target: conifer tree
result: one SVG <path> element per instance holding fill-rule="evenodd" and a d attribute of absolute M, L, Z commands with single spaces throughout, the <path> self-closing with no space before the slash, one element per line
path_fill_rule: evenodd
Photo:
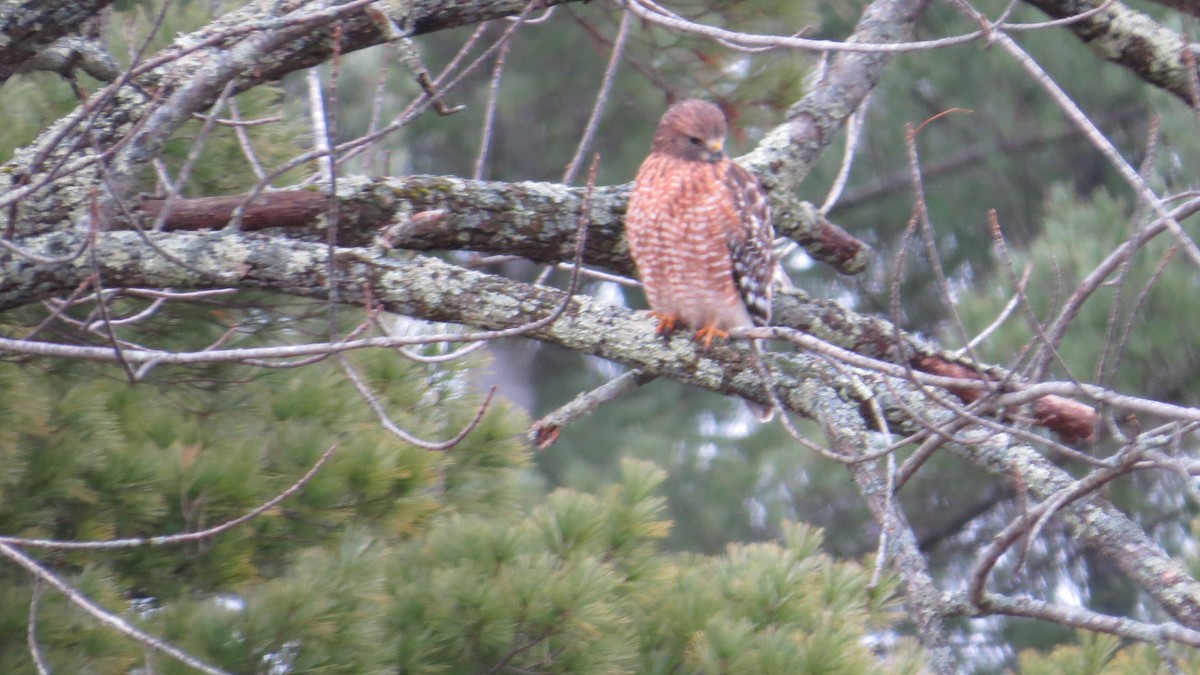
<path fill-rule="evenodd" d="M 823 2 L 413 2 L 0 0 L 0 162 L 0 545 L 0 672 L 636 672 L 641 673 L 1194 672 L 1200 643 L 1200 584 L 1196 566 L 1194 333 L 1187 323 L 1200 249 L 1193 240 L 1196 72 L 1184 3 L 1062 2 Z M 688 96 L 717 102 L 732 129 L 726 146 L 767 188 L 786 268 L 799 287 L 777 291 L 773 327 L 700 350 L 683 334 L 663 339 L 645 316 L 622 232 L 628 186 L 664 105 Z M 745 418 L 738 397 L 775 405 L 781 425 L 761 426 Z M 769 341 L 762 359 L 743 348 L 743 337 Z"/>

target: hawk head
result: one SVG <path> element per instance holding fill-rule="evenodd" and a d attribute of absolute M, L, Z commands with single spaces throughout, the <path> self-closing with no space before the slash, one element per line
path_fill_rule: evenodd
<path fill-rule="evenodd" d="M 652 141 L 652 152 L 664 154 L 681 160 L 714 163 L 724 159 L 723 146 L 726 133 L 726 122 L 723 114 L 717 106 L 701 100 L 689 99 L 670 106 L 662 116 Z"/>

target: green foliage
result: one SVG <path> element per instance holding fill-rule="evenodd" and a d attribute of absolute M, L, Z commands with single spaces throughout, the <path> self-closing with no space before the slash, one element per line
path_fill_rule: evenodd
<path fill-rule="evenodd" d="M 138 665 L 143 653 L 139 645 L 128 640 L 115 639 L 112 630 L 98 627 L 95 620 L 71 603 L 63 596 L 44 584 L 35 590 L 26 577 L 11 574 L 11 568 L 6 567 L 2 572 L 4 581 L 0 586 L 0 673 L 25 673 L 34 672 L 29 656 L 26 635 L 31 603 L 34 593 L 38 593 L 37 612 L 37 637 L 51 672 L 90 673 L 126 672 Z M 112 574 L 98 566 L 88 566 L 70 577 L 70 582 L 91 600 L 108 610 L 120 614 L 128 610 L 128 603 L 123 597 L 121 588 Z"/>
<path fill-rule="evenodd" d="M 1138 643 L 1122 647 L 1119 639 L 1110 635 L 1081 631 L 1077 631 L 1075 644 L 1061 645 L 1051 651 L 1041 651 L 1027 650 L 1021 653 L 1019 672 L 1023 675 L 1157 675 L 1178 672 L 1194 675 L 1200 672 L 1200 661 L 1191 650 L 1172 648 L 1169 653 L 1179 670 L 1173 670 L 1163 661 L 1163 653 L 1154 646 Z"/>
<path fill-rule="evenodd" d="M 522 439 L 524 419 L 501 403 L 450 453 L 430 453 L 388 436 L 333 365 L 265 374 L 233 366 L 155 370 L 144 384 L 126 385 L 118 369 L 41 363 L 0 369 L 0 533 L 38 537 L 98 539 L 192 531 L 239 516 L 290 484 L 332 445 L 334 458 L 303 490 L 252 523 L 207 541 L 108 552 L 30 552 L 100 603 L 212 662 L 238 672 L 475 672 L 497 665 L 557 672 L 919 672 L 921 656 L 903 639 L 882 662 L 863 645 L 893 639 L 892 579 L 867 593 L 865 570 L 818 553 L 856 556 L 871 548 L 869 518 L 841 467 L 796 449 L 776 427 L 748 430 L 733 402 L 656 382 L 574 426 L 535 463 L 556 491 L 546 497 Z M 801 286 L 872 309 L 881 307 L 889 260 L 912 206 L 903 129 L 953 107 L 970 108 L 927 126 L 917 137 L 939 249 L 971 331 L 988 324 L 1012 292 L 991 256 L 983 214 L 995 207 L 1021 267 L 1035 265 L 1028 293 L 1038 318 L 1053 315 L 1080 275 L 1129 233 L 1130 206 L 1108 195 L 1113 178 L 1006 56 L 970 46 L 898 59 L 874 96 L 848 192 L 900 170 L 903 187 L 838 207 L 830 216 L 881 250 L 880 263 L 858 289 L 820 269 L 792 270 Z M 669 98 L 700 96 L 727 104 L 733 153 L 748 149 L 800 94 L 810 63 L 790 52 L 746 54 L 634 21 L 627 53 L 593 147 L 603 152 L 599 183 L 627 182 L 646 150 L 653 122 Z M 609 5 L 590 3 L 560 7 L 557 20 L 521 29 L 507 58 L 486 178 L 558 180 L 588 117 L 619 17 Z M 1096 379 L 1148 395 L 1191 400 L 1196 344 L 1176 323 L 1145 319 L 1186 315 L 1194 284 L 1172 266 L 1134 312 L 1131 303 L 1169 244 L 1148 246 L 1129 268 L 1116 328 L 1131 325 L 1131 338 Z M 1055 30 L 1020 36 L 1129 156 L 1145 135 L 1131 120 L 1172 104 Z M 352 356 L 356 368 L 400 425 L 426 438 L 447 438 L 467 423 L 478 403 L 463 374 L 477 363 L 430 371 L 385 352 Z M 198 350 L 235 326 L 227 344 L 245 346 L 314 334 L 309 305 L 246 292 L 232 303 L 163 311 L 150 326 L 119 328 L 120 337 Z M 446 99 L 469 107 L 458 116 L 418 118 L 387 153 L 368 153 L 352 171 L 472 173 L 488 94 L 486 65 Z M 127 672 L 143 666 L 144 653 L 47 590 L 39 603 L 38 636 L 55 672 Z M 810 23 L 810 37 L 844 37 L 861 8 L 844 2 L 722 2 L 677 2 L 672 9 L 706 23 L 765 33 Z M 340 72 L 339 133 L 344 140 L 365 131 L 380 58 L 390 62 L 382 119 L 395 115 L 417 89 L 412 77 L 385 48 L 344 56 Z M 899 497 L 921 537 L 982 496 L 979 475 L 937 455 Z M 3 158 L 76 103 L 56 75 L 14 77 L 0 101 Z M 1103 640 L 1080 636 L 1080 644 L 1021 656 L 1025 672 L 1162 672 L 1157 650 L 1136 645 L 1115 652 Z M 308 144 L 284 83 L 237 96 L 243 120 L 284 114 L 283 122 L 245 128 L 262 163 L 272 166 Z M 185 195 L 239 192 L 254 180 L 230 127 L 213 128 Z M 24 633 L 32 588 L 17 570 L 0 566 L 0 672 L 30 671 Z M 1071 329 L 1065 370 L 1087 381 L 1099 370 L 1114 289 L 1104 287 Z M 555 378 L 538 382 L 544 409 L 612 375 L 557 354 L 542 354 Z M 1172 155 L 1195 156 L 1194 117 L 1165 114 L 1155 184 L 1187 184 Z M 947 309 L 915 256 L 903 283 L 904 311 L 912 327 L 928 331 Z M 157 1 L 125 0 L 108 26 L 115 57 L 127 59 L 126 30 L 139 36 L 152 22 Z M 213 2 L 174 4 L 149 51 L 208 19 Z M 1002 361 L 1032 338 L 1019 312 L 982 349 Z M 458 48 L 469 29 L 420 37 L 416 44 L 435 71 Z M 926 35 L 956 34 L 977 28 L 936 4 L 921 22 Z M 801 196 L 819 201 L 842 157 L 829 151 Z M 177 171 L 202 124 L 193 120 L 168 144 L 167 167 Z M 827 527 L 828 542 L 810 527 L 777 525 L 796 515 Z M 977 158 L 938 173 L 937 162 L 977 149 Z M 146 304 L 126 299 L 112 311 L 133 314 Z M 0 331 L 23 336 L 13 312 Z M 174 662 L 158 658 L 155 671 L 183 672 Z M 1013 20 L 1043 19 L 1018 6 Z M 729 544 L 779 536 L 783 543 Z M 621 457 L 649 458 L 665 472 Z"/>
<path fill-rule="evenodd" d="M 334 643 L 351 655 L 359 619 L 350 611 L 361 570 L 378 551 L 365 544 L 346 543 L 347 538 L 403 540 L 424 529 L 432 515 L 511 508 L 527 457 L 522 436 L 527 423 L 502 402 L 494 403 L 473 434 L 447 454 L 434 453 L 399 442 L 383 429 L 346 380 L 326 366 L 268 373 L 236 386 L 182 390 L 168 371 L 136 387 L 115 382 L 110 369 L 77 365 L 67 376 L 48 376 L 26 367 L 0 370 L 5 425 L 0 440 L 0 527 L 7 535 L 92 540 L 192 532 L 238 517 L 293 483 L 328 447 L 337 446 L 332 459 L 300 493 L 247 524 L 214 538 L 166 546 L 125 548 L 110 552 L 76 551 L 42 554 L 39 560 L 118 614 L 139 606 L 145 621 L 168 632 L 176 628 L 219 654 L 248 654 L 227 644 L 239 637 L 288 635 L 308 646 L 305 659 Z M 350 361 L 369 379 L 390 378 L 382 398 L 405 401 L 389 408 L 394 421 L 415 433 L 435 438 L 451 435 L 474 415 L 480 396 L 466 394 L 459 377 L 428 378 L 427 368 L 380 352 L 354 355 Z M 113 647 L 109 629 L 98 627 L 50 593 L 42 603 L 38 639 L 63 672 L 88 671 L 68 664 L 139 653 L 133 646 Z M 24 573 L 0 567 L 6 590 L 0 625 L 24 623 L 31 591 Z M 13 628 L 0 637 L 0 671 L 21 672 L 25 631 Z M 310 589 L 312 602 L 289 607 L 302 588 Z M 102 673 L 128 667 L 96 667 Z M 335 568 L 346 576 L 327 576 Z"/>
<path fill-rule="evenodd" d="M 246 390 L 195 392 L 181 405 L 156 386 L 124 386 L 101 379 L 71 379 L 59 396 L 44 391 L 47 381 L 18 370 L 12 376 L 14 400 L 23 400 L 30 389 L 44 412 L 9 426 L 0 521 L 6 532 L 27 536 L 86 539 L 143 536 L 200 529 L 236 516 L 261 503 L 294 480 L 330 446 L 339 446 L 332 460 L 287 509 L 265 514 L 254 526 L 206 545 L 115 554 L 116 568 L 143 593 L 158 598 L 179 592 L 181 573 L 202 588 L 260 576 L 259 566 L 287 548 L 327 540 L 331 528 L 352 522 L 400 519 L 398 527 L 409 527 L 429 511 L 429 497 L 423 493 L 440 469 L 434 455 L 391 439 L 361 403 L 344 378 L 333 377 L 327 367 L 261 376 Z M 481 478 L 522 463 L 520 446 L 510 440 L 521 424 L 499 404 L 443 470 L 449 484 L 459 464 L 475 463 Z M 446 434 L 450 427 L 437 423 L 432 402 L 394 411 L 395 419 L 418 433 Z M 485 504 L 501 499 L 504 488 L 481 479 L 469 500 Z M 423 369 L 408 364 L 407 372 L 396 374 L 411 389 L 425 389 Z M 386 354 L 366 354 L 357 360 L 365 371 Z"/>
<path fill-rule="evenodd" d="M 6 160 L 12 156 L 14 151 L 32 140 L 38 132 L 73 108 L 76 102 L 67 83 L 57 76 L 42 73 L 13 77 L 4 84 L 4 96 L 0 96 L 0 115 L 5 121 L 5 133 L 0 136 L 0 158 Z"/>
<path fill-rule="evenodd" d="M 820 533 L 805 526 L 788 526 L 783 544 L 732 545 L 723 557 L 684 555 L 659 579 L 645 581 L 634 599 L 645 616 L 641 672 L 747 672 L 766 673 L 915 672 L 916 661 L 879 663 L 862 645 L 863 628 L 894 613 L 876 598 L 889 598 L 893 589 L 892 581 L 877 589 L 874 596 L 864 591 L 870 574 L 856 565 L 835 562 L 817 552 Z"/>
<path fill-rule="evenodd" d="M 1048 653 L 1038 652 L 1030 650 L 1021 654 L 1021 672 L 1025 675 L 1091 675 L 1106 672 L 1105 666 L 1119 646 L 1119 639 L 1109 635 L 1081 631 L 1077 634 L 1078 644 L 1060 646 Z"/>
<path fill-rule="evenodd" d="M 843 593 L 829 576 L 862 574 L 861 569 L 817 555 L 810 531 L 797 527 L 787 547 L 763 545 L 713 558 L 655 556 L 651 542 L 665 534 L 661 499 L 650 497 L 647 489 L 662 480 L 662 472 L 646 464 L 625 462 L 622 483 L 599 497 L 561 490 L 527 516 L 450 517 L 434 527 L 421 543 L 413 542 L 393 555 L 388 590 L 395 604 L 388 620 L 404 672 L 479 672 L 501 661 L 517 671 L 539 667 L 550 672 L 675 672 L 681 667 L 694 672 L 742 672 L 869 672 L 880 664 L 860 644 L 870 619 L 886 616 L 885 606 L 872 605 L 864 590 L 865 575 L 854 591 Z"/>
<path fill-rule="evenodd" d="M 111 611 L 122 614 L 199 658 L 234 672 L 481 672 L 497 665 L 551 672 L 703 672 L 824 673 L 917 672 L 920 660 L 906 643 L 884 662 L 864 646 L 864 638 L 896 622 L 892 579 L 868 593 L 868 571 L 820 554 L 820 532 L 801 526 L 788 527 L 783 543 L 736 546 L 717 557 L 663 555 L 656 546 L 670 530 L 658 490 L 666 474 L 647 462 L 623 461 L 620 481 L 595 496 L 562 489 L 531 505 L 519 496 L 528 455 L 522 417 L 498 403 L 464 442 L 445 454 L 416 449 L 387 436 L 345 381 L 325 366 L 278 372 L 176 401 L 153 383 L 130 386 L 83 374 L 79 365 L 71 377 L 40 377 L 26 368 L 2 371 L 7 424 L 1 446 L 6 471 L 0 517 L 6 532 L 34 537 L 109 538 L 192 531 L 236 517 L 286 487 L 330 445 L 337 444 L 335 457 L 295 496 L 250 523 L 210 539 L 167 546 L 41 554 L 39 560 Z M 354 355 L 356 369 L 376 384 L 396 421 L 425 436 L 444 435 L 471 416 L 478 396 L 461 396 L 461 374 L 432 385 L 423 369 L 383 351 Z M 37 639 L 53 669 L 63 672 L 112 672 L 133 669 L 145 657 L 137 645 L 97 625 L 53 591 L 38 602 Z M 6 567 L 0 623 L 0 668 L 9 673 L 29 670 L 24 627 L 33 590 L 26 575 Z M 188 672 L 181 664 L 155 657 L 155 672 Z"/>
<path fill-rule="evenodd" d="M 1200 343 L 1177 323 L 1156 320 L 1164 316 L 1176 316 L 1186 308 L 1186 300 L 1194 291 L 1195 281 L 1183 265 L 1170 263 L 1175 253 L 1166 234 L 1142 247 L 1114 277 L 1118 284 L 1107 284 L 1096 290 L 1075 318 L 1063 341 L 1071 348 L 1059 350 L 1055 370 L 1059 376 L 1100 383 L 1147 396 L 1192 399 L 1192 379 L 1188 375 L 1200 358 Z M 1127 205 L 1100 189 L 1084 201 L 1061 184 L 1050 191 L 1045 207 L 1046 230 L 1028 250 L 1017 250 L 1013 256 L 1013 268 L 1019 272 L 1028 265 L 1034 270 L 1027 285 L 1029 308 L 1039 324 L 1046 325 L 1059 313 L 1078 283 L 1131 234 L 1131 223 L 1138 223 Z M 970 335 L 982 330 L 1014 293 L 1011 283 L 994 283 L 962 297 L 959 307 Z M 1007 354 L 1017 354 L 1035 338 L 1026 311 L 1017 312 L 986 342 L 983 357 L 999 361 Z"/>

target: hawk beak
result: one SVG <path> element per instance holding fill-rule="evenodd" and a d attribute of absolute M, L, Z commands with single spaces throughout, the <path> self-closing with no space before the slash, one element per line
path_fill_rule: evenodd
<path fill-rule="evenodd" d="M 706 147 L 709 161 L 716 162 L 723 158 L 723 139 L 718 139 L 709 142 Z"/>

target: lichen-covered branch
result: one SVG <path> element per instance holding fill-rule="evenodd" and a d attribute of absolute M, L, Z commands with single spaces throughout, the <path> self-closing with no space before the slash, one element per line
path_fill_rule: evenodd
<path fill-rule="evenodd" d="M 883 465 L 885 460 L 875 460 L 847 465 L 887 543 L 884 551 L 899 574 L 905 591 L 907 609 L 935 672 L 948 675 L 960 671 L 961 665 L 957 663 L 950 649 L 945 627 L 940 591 L 934 583 L 928 564 L 918 545 L 917 538 L 895 496 Z M 867 454 L 876 449 L 870 441 L 873 434 L 861 416 L 859 402 L 842 398 L 833 387 L 823 387 L 814 401 L 814 406 L 829 442 L 839 454 L 850 457 Z M 890 441 L 885 434 L 875 433 L 885 446 Z"/>
<path fill-rule="evenodd" d="M 833 56 L 826 73 L 788 113 L 787 121 L 769 132 L 760 144 L 740 161 L 759 176 L 768 190 L 790 192 L 798 188 L 814 162 L 842 129 L 846 121 L 878 83 L 893 55 L 880 52 L 840 52 Z M 929 0 L 878 0 L 868 5 L 848 42 L 868 43 L 900 43 L 912 39 L 915 24 Z"/>
<path fill-rule="evenodd" d="M 1197 64 L 1196 51 L 1185 36 L 1156 22 L 1150 17 L 1119 2 L 1105 2 L 1101 0 L 1025 0 L 1053 18 L 1066 18 L 1094 10 L 1102 5 L 1107 5 L 1104 9 L 1072 23 L 1067 27 L 1082 41 L 1106 59 L 1125 67 L 1147 82 L 1172 93 L 1191 105 L 1197 105 L 1196 92 Z"/>
<path fill-rule="evenodd" d="M 120 69 L 110 55 L 97 41 L 75 36 L 68 36 L 62 38 L 25 60 L 18 68 L 19 72 L 47 71 L 56 73 L 70 79 L 74 77 L 76 71 L 81 71 L 100 82 L 111 82 L 119 76 Z"/>
<path fill-rule="evenodd" d="M 0 83 L 5 82 L 37 53 L 50 45 L 59 38 L 72 32 L 102 9 L 111 4 L 112 0 L 0 0 Z"/>
<path fill-rule="evenodd" d="M 230 81 L 231 95 L 328 60 L 336 50 L 345 53 L 382 43 L 384 35 L 375 19 L 364 13 L 365 0 L 331 6 L 312 0 L 292 0 L 283 2 L 252 3 L 209 24 L 195 33 L 178 37 L 173 45 L 135 66 L 131 82 L 122 79 L 92 95 L 88 101 L 50 127 L 2 167 L 0 173 L 13 177 L 13 187 L 0 197 L 0 207 L 15 208 L 9 230 L 19 233 L 44 232 L 79 221 L 94 190 L 103 183 L 98 171 L 101 158 L 114 163 L 105 170 L 116 173 L 106 184 L 121 192 L 133 189 L 124 179 L 155 155 L 155 149 L 193 114 L 206 110 Z M 519 14 L 529 4 L 523 0 L 478 0 L 470 3 L 451 0 L 413 0 L 409 2 L 379 2 L 372 6 L 386 10 L 398 25 L 412 25 L 415 35 Z M 572 0 L 543 0 L 543 6 Z M 109 151 L 119 152 L 115 162 Z"/>
<path fill-rule="evenodd" d="M 338 180 L 339 243 L 350 246 L 367 245 L 382 237 L 394 248 L 426 251 L 457 250 L 521 256 L 542 264 L 572 260 L 577 221 L 587 190 L 555 183 L 478 181 L 449 176 L 416 176 L 373 178 L 352 175 Z M 328 206 L 328 197 L 312 190 L 284 190 L 260 194 L 248 203 L 239 196 L 174 200 L 164 228 L 168 231 L 224 228 L 236 208 L 243 207 L 242 230 L 276 228 L 286 236 L 313 237 Z M 623 235 L 623 219 L 629 188 L 626 184 L 592 189 L 585 262 L 623 274 L 632 274 L 633 267 Z M 871 251 L 864 244 L 818 215 L 812 205 L 802 204 L 797 211 L 798 220 L 780 224 L 779 234 L 793 237 L 815 257 L 850 275 L 864 269 Z M 152 222 L 159 215 L 164 199 L 142 199 L 139 206 Z"/>
<path fill-rule="evenodd" d="M 171 287 L 179 290 L 233 286 L 260 288 L 316 299 L 329 298 L 327 247 L 323 244 L 236 232 L 152 234 L 153 248 L 137 232 L 110 232 L 96 236 L 96 257 L 107 286 Z M 477 272 L 422 256 L 388 258 L 369 248 L 335 248 L 336 294 L 342 303 L 363 304 L 368 296 L 392 312 L 437 321 L 449 321 L 489 330 L 517 327 L 553 313 L 564 301 L 563 292 Z M 767 398 L 750 350 L 734 345 L 716 345 L 704 352 L 685 335 L 665 342 L 655 336 L 656 321 L 647 315 L 579 295 L 557 322 L 528 331 L 528 337 L 617 362 L 653 376 L 670 378 L 689 385 L 766 403 Z M 1200 586 L 1134 523 L 1099 495 L 1069 504 L 1064 513 L 1079 538 L 1108 557 L 1182 624 L 1200 627 Z M 982 428 L 978 444 L 946 443 L 946 448 L 1001 476 L 1018 478 L 1032 494 L 1045 498 L 1073 482 L 1071 476 L 1013 437 Z M 93 275 L 89 255 L 56 265 L 41 265 L 10 253 L 0 254 L 0 311 L 76 289 Z M 818 354 L 800 352 L 770 356 L 773 384 L 785 408 L 798 414 L 822 420 L 817 391 L 844 386 L 845 375 Z M 907 432 L 921 428 L 911 419 L 918 415 L 935 424 L 955 414 L 901 378 L 866 377 L 890 420 L 909 420 Z M 67 255 L 79 249 L 80 236 L 60 232 L 28 239 L 24 243 L 30 252 L 45 257 Z M 187 267 L 171 262 L 171 258 L 189 261 Z"/>
<path fill-rule="evenodd" d="M 352 177 L 340 180 L 337 197 L 339 218 L 338 243 L 347 246 L 369 245 L 381 239 L 390 247 L 417 250 L 460 250 L 516 255 L 547 264 L 572 260 L 577 216 L 584 203 L 583 190 L 550 183 L 510 183 L 475 181 L 443 176 L 412 176 L 381 179 Z M 1011 382 L 1008 373 L 966 361 L 898 329 L 887 321 L 850 311 L 839 303 L 813 298 L 796 289 L 778 293 L 773 311 L 775 325 L 795 328 L 857 354 L 935 374 Z M 312 190 L 292 190 L 261 194 L 249 203 L 237 196 L 176 200 L 166 224 L 166 231 L 224 228 L 236 208 L 243 208 L 242 229 L 281 231 L 311 242 L 325 238 L 321 227 L 330 197 Z M 597 189 L 592 194 L 584 262 L 624 274 L 633 273 L 621 222 L 627 193 L 624 186 Z M 1069 442 L 1090 438 L 1097 419 L 1089 406 L 1048 395 L 1037 403 L 1039 420 Z M 140 202 L 150 221 L 156 219 L 163 200 L 147 199 Z M 979 399 L 980 390 L 951 390 L 967 403 Z M 839 264 L 850 265 L 859 258 L 837 259 Z"/>

